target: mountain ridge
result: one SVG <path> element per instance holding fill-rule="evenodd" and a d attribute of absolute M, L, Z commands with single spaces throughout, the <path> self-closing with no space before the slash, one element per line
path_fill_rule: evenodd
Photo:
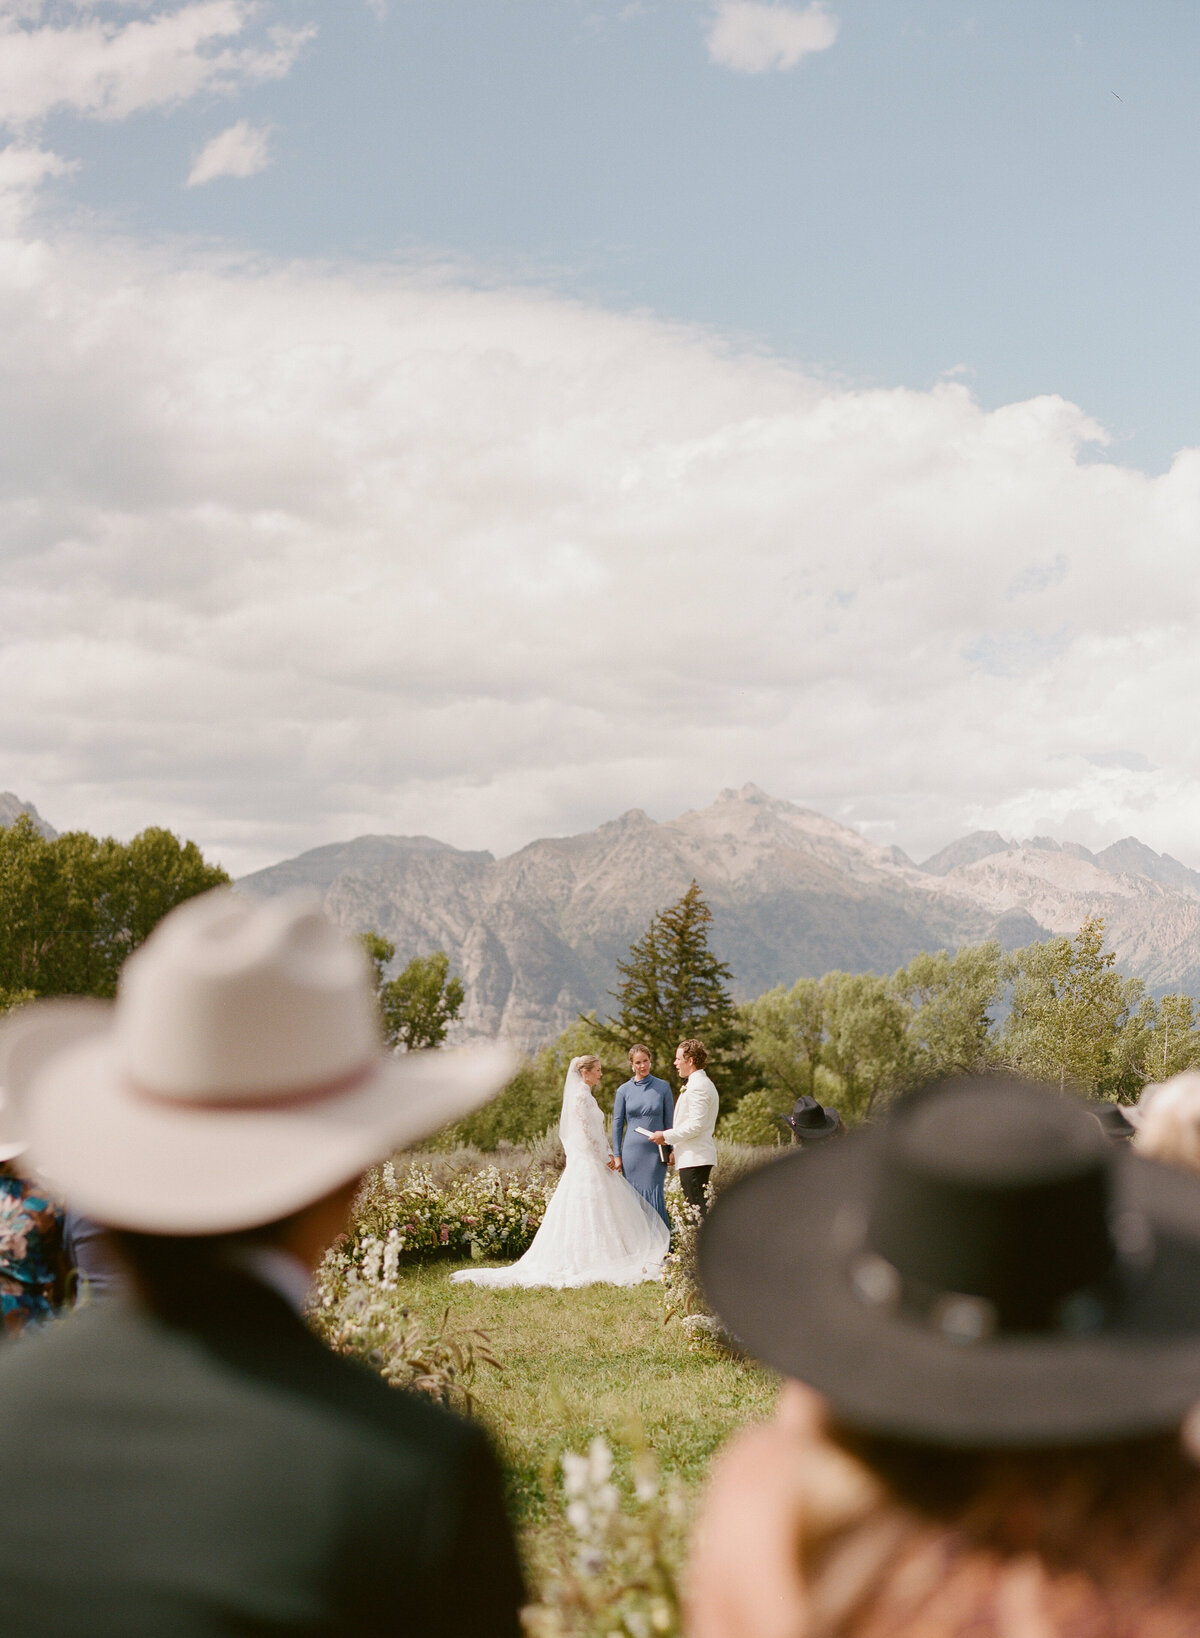
<path fill-rule="evenodd" d="M 619 960 L 651 919 L 697 879 L 713 912 L 712 947 L 733 968 L 739 997 L 832 969 L 890 971 L 920 951 L 998 938 L 1005 949 L 1076 929 L 1089 914 L 1104 914 L 1123 971 L 1142 977 L 1152 989 L 1183 988 L 1200 994 L 1200 874 L 1128 837 L 1099 853 L 1044 837 L 1018 841 L 984 831 L 950 844 L 918 867 L 898 848 L 880 847 L 838 821 L 750 786 L 722 791 L 714 803 L 660 823 L 636 808 L 573 836 L 539 838 L 503 858 L 412 838 L 372 838 L 376 853 L 354 862 L 341 843 L 344 867 L 328 877 L 332 852 L 322 848 L 241 879 L 240 890 L 271 893 L 308 879 L 337 920 L 357 931 L 372 927 L 396 943 L 398 962 L 444 947 L 467 989 L 462 1038 L 503 1035 L 527 1047 L 552 1037 L 584 1010 L 607 1011 Z"/>

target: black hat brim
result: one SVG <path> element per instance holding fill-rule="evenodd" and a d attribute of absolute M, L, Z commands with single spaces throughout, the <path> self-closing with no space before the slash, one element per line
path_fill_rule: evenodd
<path fill-rule="evenodd" d="M 701 1285 L 722 1322 L 747 1351 L 777 1371 L 805 1382 L 827 1397 L 839 1422 L 862 1431 L 957 1448 L 1041 1447 L 1106 1441 L 1156 1433 L 1176 1426 L 1200 1396 L 1200 1178 L 1114 1149 L 1115 1210 L 1139 1213 L 1153 1231 L 1153 1256 L 1128 1282 L 1127 1296 L 1101 1328 L 1083 1336 L 1048 1333 L 1009 1334 L 973 1343 L 954 1342 L 916 1316 L 864 1303 L 851 1286 L 849 1267 L 860 1240 L 879 1147 L 873 1134 L 854 1134 L 838 1144 L 770 1161 L 719 1195 L 702 1231 L 698 1250 Z"/>
<path fill-rule="evenodd" d="M 786 1125 L 800 1138 L 821 1138 L 829 1136 L 838 1128 L 840 1121 L 837 1112 L 822 1107 L 823 1124 L 814 1126 L 799 1124 L 792 1115 L 781 1117 Z"/>

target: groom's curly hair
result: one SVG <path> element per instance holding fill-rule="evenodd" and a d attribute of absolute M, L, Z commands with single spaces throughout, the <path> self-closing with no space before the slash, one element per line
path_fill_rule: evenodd
<path fill-rule="evenodd" d="M 679 1043 L 679 1049 L 692 1063 L 695 1069 L 699 1070 L 705 1068 L 707 1061 L 707 1051 L 702 1042 L 696 1039 L 688 1039 Z"/>

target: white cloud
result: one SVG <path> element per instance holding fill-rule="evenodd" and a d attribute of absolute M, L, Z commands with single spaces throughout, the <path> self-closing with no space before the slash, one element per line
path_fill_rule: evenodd
<path fill-rule="evenodd" d="M 253 126 L 248 120 L 240 120 L 210 140 L 197 157 L 188 176 L 186 186 L 193 187 L 223 177 L 247 178 L 264 170 L 270 163 L 267 129 Z"/>
<path fill-rule="evenodd" d="M 46 21 L 42 5 L 9 1 L 0 5 L 0 126 L 28 132 L 53 111 L 64 109 L 100 120 L 120 120 L 140 110 L 173 106 L 203 91 L 231 93 L 248 84 L 280 78 L 289 72 L 302 48 L 316 33 L 312 27 L 273 28 L 252 43 L 238 43 L 256 10 L 252 0 L 199 0 L 132 19 L 111 13 L 113 7 L 75 4 L 76 20 L 63 24 Z"/>
<path fill-rule="evenodd" d="M 793 68 L 804 56 L 829 49 L 836 41 L 840 22 L 817 0 L 800 10 L 785 5 L 764 3 L 759 0 L 716 0 L 705 37 L 711 61 L 738 72 L 752 74 Z"/>
<path fill-rule="evenodd" d="M 405 271 L 223 263 L 77 241 L 10 237 L 0 243 L 0 545 L 0 785 L 33 800 L 53 823 L 128 833 L 152 821 L 180 827 L 239 869 L 363 830 L 430 832 L 465 846 L 514 847 L 536 834 L 592 825 L 635 804 L 663 817 L 748 780 L 886 833 L 920 856 L 976 824 L 1110 841 L 1127 832 L 1200 865 L 1198 756 L 1200 452 L 1186 452 L 1159 478 L 1077 457 L 1099 431 L 1077 407 L 1050 396 L 985 412 L 957 382 L 924 391 L 847 391 L 685 331 L 529 292 L 462 288 Z M 1130 767 L 1088 761 L 1118 750 Z"/>

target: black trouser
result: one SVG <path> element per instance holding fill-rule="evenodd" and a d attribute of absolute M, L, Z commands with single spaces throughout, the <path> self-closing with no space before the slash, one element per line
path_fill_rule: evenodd
<path fill-rule="evenodd" d="M 701 1166 L 681 1167 L 677 1169 L 684 1197 L 688 1204 L 698 1209 L 702 1217 L 707 1211 L 707 1202 L 705 1196 L 705 1188 L 713 1168 L 711 1164 Z"/>

